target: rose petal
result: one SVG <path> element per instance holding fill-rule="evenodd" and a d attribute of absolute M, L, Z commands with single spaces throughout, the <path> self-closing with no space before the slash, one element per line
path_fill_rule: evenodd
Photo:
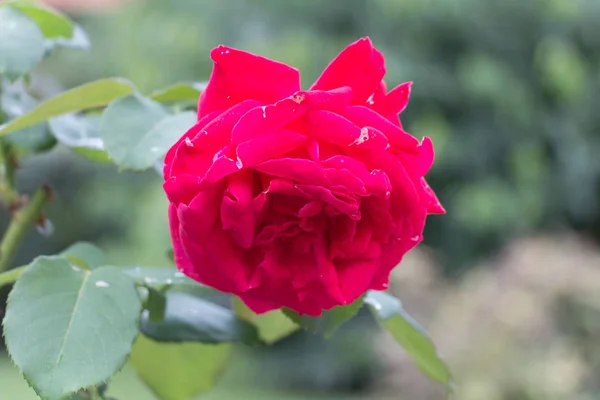
<path fill-rule="evenodd" d="M 172 164 L 174 158 L 177 151 L 186 140 L 190 140 L 209 123 L 216 117 L 221 113 L 219 112 L 214 112 L 206 115 L 187 131 L 168 151 L 165 156 L 164 163 L 163 173 L 165 181 L 172 176 L 171 172 Z"/>
<path fill-rule="evenodd" d="M 302 91 L 297 93 L 293 96 L 294 100 L 303 106 L 308 109 L 316 109 L 333 111 L 340 110 L 351 104 L 352 97 L 353 93 L 351 88 L 347 86 L 343 86 L 332 90 L 316 90 Z"/>
<path fill-rule="evenodd" d="M 252 167 L 262 162 L 282 156 L 291 151 L 301 146 L 307 141 L 307 137 L 293 131 L 286 130 L 283 130 L 263 136 L 241 143 L 237 147 L 237 157 L 241 167 L 246 168 Z"/>
<path fill-rule="evenodd" d="M 411 91 L 412 82 L 405 82 L 388 92 L 383 99 L 373 102 L 372 109 L 382 115 L 387 116 L 395 116 L 402 112 L 407 107 Z"/>
<path fill-rule="evenodd" d="M 219 213 L 220 203 L 224 186 L 224 184 L 202 191 L 196 195 L 189 205 L 181 204 L 178 208 L 178 216 L 182 229 L 184 230 L 199 243 L 204 243 L 210 235 L 213 230 L 217 228 L 216 224 Z"/>
<path fill-rule="evenodd" d="M 356 142 L 360 142 L 362 132 L 360 127 L 340 115 L 329 111 L 321 110 L 316 110 L 308 113 L 307 118 L 308 124 L 307 135 L 321 142 L 327 142 L 338 146 L 345 147 L 352 145 Z"/>
<path fill-rule="evenodd" d="M 187 234 L 188 233 L 180 228 L 179 232 L 182 246 L 189 261 L 193 268 L 181 271 L 187 275 L 201 283 L 212 287 L 220 291 L 230 293 L 237 293 L 239 292 L 234 282 L 228 277 L 221 273 L 219 269 L 212 265 L 206 254 L 205 247 L 194 240 L 195 238 Z"/>
<path fill-rule="evenodd" d="M 347 303 L 352 303 L 365 293 L 370 288 L 374 275 L 378 271 L 380 262 L 378 258 L 370 259 L 353 259 L 336 261 L 340 288 Z"/>
<path fill-rule="evenodd" d="M 245 142 L 271 133 L 282 128 L 294 120 L 299 118 L 304 115 L 305 109 L 292 99 L 288 98 L 277 102 L 275 104 L 256 107 L 248 112 L 240 118 L 231 131 L 231 142 L 236 144 Z"/>
<path fill-rule="evenodd" d="M 323 168 L 316 163 L 312 161 L 304 159 L 284 158 L 280 158 L 270 160 L 257 164 L 253 168 L 256 170 L 269 175 L 291 180 L 300 183 L 309 183 L 326 186 L 330 184 L 324 173 Z"/>
<path fill-rule="evenodd" d="M 212 49 L 211 56 L 214 62 L 213 71 L 207 86 L 200 96 L 198 111 L 199 118 L 211 112 L 218 110 L 225 110 L 246 99 L 252 99 L 266 103 L 273 103 L 283 98 L 287 97 L 300 90 L 300 78 L 298 70 L 282 63 L 239 50 L 223 46 Z"/>
<path fill-rule="evenodd" d="M 203 176 L 207 171 L 213 162 L 213 158 L 216 152 L 228 144 L 231 139 L 231 131 L 241 116 L 261 103 L 251 100 L 247 100 L 240 103 L 228 110 L 220 114 L 196 132 L 191 138 L 187 138 L 180 144 L 172 158 L 170 176 L 185 173 L 193 174 Z"/>
<path fill-rule="evenodd" d="M 201 178 L 195 175 L 184 174 L 172 177 L 163 183 L 163 187 L 170 202 L 178 204 L 181 203 L 188 204 L 199 192 L 201 188 Z"/>
<path fill-rule="evenodd" d="M 223 230 L 227 230 L 238 246 L 248 250 L 252 245 L 254 240 L 256 221 L 253 204 L 254 171 L 249 170 L 244 170 L 229 176 L 229 184 L 221 203 L 221 208 L 220 212 Z"/>
<path fill-rule="evenodd" d="M 414 151 L 419 144 L 418 140 L 376 112 L 364 106 L 348 106 L 339 114 L 358 126 L 367 126 L 372 127 L 384 133 L 392 147 L 400 150 L 409 151 Z"/>
<path fill-rule="evenodd" d="M 417 148 L 416 153 L 402 153 L 400 156 L 407 171 L 413 178 L 417 179 L 426 175 L 432 166 L 434 161 L 434 150 L 432 140 L 425 136 Z"/>
<path fill-rule="evenodd" d="M 310 90 L 330 90 L 345 86 L 351 87 L 353 91 L 353 96 L 352 100 L 354 104 L 360 104 L 366 101 L 374 92 L 377 88 L 385 74 L 384 58 L 380 52 L 374 48 L 370 38 L 363 38 L 351 44 L 345 49 L 332 61 L 313 85 Z"/>

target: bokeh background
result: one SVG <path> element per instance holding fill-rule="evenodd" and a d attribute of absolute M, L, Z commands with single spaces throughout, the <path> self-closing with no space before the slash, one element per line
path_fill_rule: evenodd
<path fill-rule="evenodd" d="M 456 373 L 456 400 L 600 400 L 600 23 L 600 0 L 137 0 L 123 1 L 47 0 L 70 13 L 88 30 L 93 46 L 90 52 L 59 50 L 36 71 L 34 82 L 40 93 L 49 94 L 99 77 L 124 76 L 146 93 L 174 82 L 207 80 L 211 67 L 209 49 L 220 43 L 258 53 L 299 67 L 306 88 L 343 46 L 368 34 L 387 58 L 387 86 L 414 80 L 411 104 L 401 117 L 407 130 L 417 136 L 431 136 L 436 148 L 436 162 L 428 178 L 449 214 L 429 218 L 423 245 L 411 253 L 395 272 L 392 290 L 403 300 L 406 308 L 427 328 Z M 437 387 L 425 380 L 386 335 L 377 330 L 368 315 L 361 314 L 328 342 L 310 334 L 298 333 L 268 350 L 252 351 L 241 347 L 216 391 L 204 398 L 219 400 L 238 399 L 445 399 Z M 24 191 L 48 181 L 58 193 L 48 215 L 55 227 L 53 235 L 30 234 L 14 265 L 25 264 L 35 255 L 56 253 L 76 240 L 89 240 L 107 249 L 111 263 L 122 265 L 166 265 L 169 242 L 165 200 L 157 173 L 119 173 L 115 167 L 94 165 L 59 148 L 25 161 L 18 177 Z M 0 351 L 0 399 L 27 400 L 36 398 Z M 155 400 L 128 367 L 114 380 L 113 393 L 122 400 Z"/>

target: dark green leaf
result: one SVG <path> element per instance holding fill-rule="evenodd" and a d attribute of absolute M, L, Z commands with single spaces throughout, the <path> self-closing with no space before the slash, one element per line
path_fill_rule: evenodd
<path fill-rule="evenodd" d="M 301 316 L 297 313 L 289 309 L 283 309 L 283 312 L 294 322 L 304 329 L 309 331 L 322 334 L 326 337 L 332 336 L 334 332 L 346 322 L 356 315 L 363 306 L 363 298 L 360 298 L 351 304 L 346 306 L 339 306 L 327 311 L 324 311 L 320 317 Z"/>
<path fill-rule="evenodd" d="M 70 113 L 89 109 L 104 106 L 116 99 L 127 95 L 133 92 L 133 88 L 130 83 L 118 78 L 108 78 L 88 83 L 65 92 L 45 101 L 26 114 L 0 127 L 0 136 L 12 132 L 34 125 L 54 117 Z"/>
<path fill-rule="evenodd" d="M 163 321 L 166 311 L 166 296 L 161 292 L 151 287 L 147 288 L 148 292 L 148 295 L 144 304 L 143 308 L 148 311 L 149 320 L 154 323 L 158 323 Z"/>
<path fill-rule="evenodd" d="M 106 264 L 106 258 L 103 252 L 99 248 L 92 244 L 87 242 L 77 242 L 66 249 L 60 253 L 60 256 L 69 256 L 77 258 L 83 261 L 92 269 L 107 265 Z"/>
<path fill-rule="evenodd" d="M 426 332 L 402 307 L 401 302 L 396 298 L 385 292 L 369 291 L 364 301 L 369 305 L 372 312 L 383 326 L 406 351 L 412 358 L 421 371 L 434 380 L 442 383 L 450 387 L 452 386 L 452 376 L 449 368 L 438 354 L 436 348 Z"/>
<path fill-rule="evenodd" d="M 106 149 L 113 160 L 122 168 L 138 170 L 150 168 L 156 160 L 163 156 L 167 151 L 196 121 L 196 115 L 192 112 L 187 112 L 171 115 L 157 102 L 137 95 L 133 95 L 118 100 L 109 106 L 104 113 L 100 130 Z"/>
<path fill-rule="evenodd" d="M 202 393 L 211 389 L 215 381 L 230 357 L 231 349 L 231 344 L 210 345 L 198 343 L 184 343 L 176 344 L 158 343 L 140 335 L 129 360 L 142 379 L 155 393 L 162 400 L 189 400 Z"/>
<path fill-rule="evenodd" d="M 39 4 L 32 1 L 15 1 L 10 2 L 10 6 L 16 8 L 37 23 L 44 37 L 50 39 L 62 37 L 63 38 L 72 38 L 74 31 L 74 26 L 71 20 L 64 15 L 44 7 Z"/>
<path fill-rule="evenodd" d="M 164 320 L 160 324 L 150 321 L 148 311 L 143 312 L 141 327 L 145 335 L 159 342 L 198 342 L 209 343 L 240 342 L 251 345 L 259 344 L 260 340 L 256 328 L 252 325 L 238 318 L 232 310 L 199 296 L 188 293 L 174 292 L 167 292 L 167 306 Z"/>
<path fill-rule="evenodd" d="M 280 310 L 275 310 L 259 315 L 258 315 L 248 308 L 239 298 L 235 297 L 234 300 L 234 309 L 236 313 L 240 318 L 249 322 L 256 326 L 262 339 L 268 344 L 274 343 L 282 339 L 299 330 L 298 325 L 293 322 Z"/>
<path fill-rule="evenodd" d="M 41 398 L 45 400 L 57 400 L 84 387 L 91 386 L 105 381 L 121 368 L 132 348 L 133 343 L 137 335 L 141 303 L 132 280 L 115 267 L 102 267 L 91 271 L 78 268 L 61 257 L 40 257 L 29 265 L 17 281 L 10 294 L 4 322 L 4 331 L 7 348 L 14 362 Z"/>
<path fill-rule="evenodd" d="M 205 83 L 178 83 L 163 89 L 159 90 L 151 94 L 150 96 L 153 100 L 164 103 L 175 102 L 181 102 L 188 101 L 197 102 L 201 93 L 204 89 L 206 85 Z"/>
<path fill-rule="evenodd" d="M 4 74 L 11 79 L 22 75 L 28 71 L 42 60 L 45 52 L 44 41 L 43 35 L 36 23 L 25 15 L 12 7 L 0 5 L 0 74 Z"/>

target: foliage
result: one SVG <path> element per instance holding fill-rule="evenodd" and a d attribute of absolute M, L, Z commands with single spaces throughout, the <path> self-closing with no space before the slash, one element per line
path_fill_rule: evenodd
<path fill-rule="evenodd" d="M 112 162 L 120 169 L 144 170 L 152 168 L 195 118 L 191 101 L 203 89 L 199 83 L 180 83 L 144 96 L 132 83 L 120 78 L 106 78 L 87 83 L 46 99 L 38 99 L 31 93 L 30 72 L 42 59 L 59 46 L 76 47 L 83 43 L 81 30 L 64 15 L 25 0 L 0 3 L 0 73 L 3 79 L 0 90 L 11 95 L 2 98 L 0 134 L 3 168 L 1 200 L 12 213 L 12 219 L 0 245 L 0 285 L 13 283 L 3 324 L 7 348 L 12 359 L 30 385 L 43 400 L 91 398 L 97 400 L 106 398 L 107 383 L 129 359 L 142 378 L 159 397 L 166 400 L 185 400 L 208 389 L 228 360 L 231 341 L 253 346 L 273 343 L 301 328 L 329 335 L 363 308 L 363 298 L 351 305 L 330 310 L 318 318 L 309 318 L 284 311 L 259 316 L 240 306 L 239 300 L 189 280 L 172 267 L 117 267 L 108 264 L 102 250 L 89 243 L 76 243 L 57 255 L 38 257 L 25 266 L 9 271 L 8 267 L 26 232 L 34 226 L 43 231 L 50 229 L 42 210 L 52 199 L 52 191 L 44 185 L 29 199 L 21 195 L 15 177 L 21 158 L 32 157 L 59 144 L 94 162 Z M 394 301 L 385 301 L 371 293 L 365 298 L 375 315 L 429 376 L 449 389 L 451 381 L 450 374 L 425 334 Z M 174 369 L 165 374 L 155 372 L 167 359 Z M 35 141 L 21 141 L 19 136 L 35 134 Z M 44 145 L 30 145 L 42 137 Z"/>

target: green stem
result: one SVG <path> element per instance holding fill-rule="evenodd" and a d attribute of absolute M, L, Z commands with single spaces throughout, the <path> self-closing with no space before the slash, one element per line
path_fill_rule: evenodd
<path fill-rule="evenodd" d="M 19 277 L 23 272 L 25 270 L 26 266 L 20 266 L 22 267 L 15 268 L 0 274 L 0 288 L 6 285 L 14 283 Z"/>
<path fill-rule="evenodd" d="M 37 190 L 28 203 L 22 208 L 14 213 L 11 222 L 0 243 L 0 273 L 7 270 L 27 231 L 35 224 L 41 213 L 42 208 L 51 196 L 51 191 L 46 185 Z"/>
<path fill-rule="evenodd" d="M 12 146 L 4 139 L 0 139 L 0 155 L 3 165 L 3 180 L 0 191 L 0 195 L 2 196 L 2 200 L 6 203 L 7 207 L 11 208 L 18 203 L 18 193 L 16 189 L 16 175 L 17 163 Z"/>
<path fill-rule="evenodd" d="M 88 387 L 87 391 L 90 396 L 91 400 L 102 400 L 102 396 L 100 394 L 98 390 L 95 386 L 93 386 L 89 388 Z"/>

